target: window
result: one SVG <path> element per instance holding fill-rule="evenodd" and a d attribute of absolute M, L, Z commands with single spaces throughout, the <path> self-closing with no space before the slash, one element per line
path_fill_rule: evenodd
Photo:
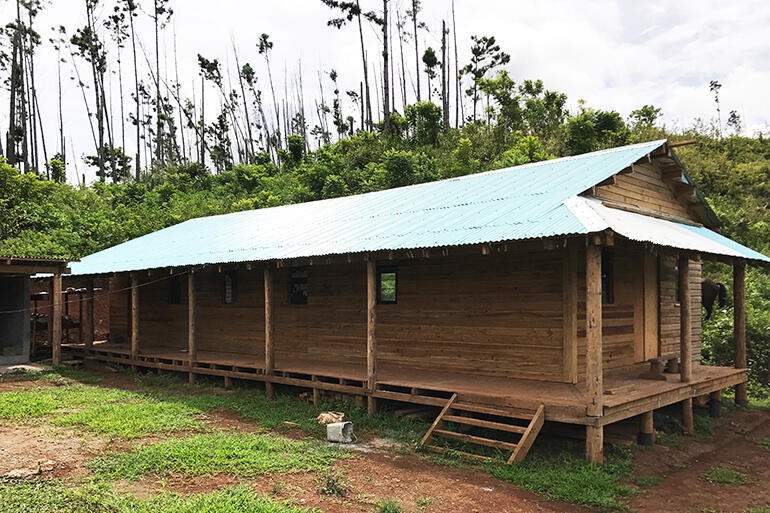
<path fill-rule="evenodd" d="M 175 304 L 181 304 L 182 294 L 182 287 L 181 278 L 178 276 L 171 276 L 168 281 L 168 304 L 172 305 Z"/>
<path fill-rule="evenodd" d="M 238 279 L 237 271 L 232 270 L 224 272 L 224 281 L 223 300 L 224 304 L 234 304 L 237 302 L 238 290 Z"/>
<path fill-rule="evenodd" d="M 288 289 L 289 304 L 307 304 L 308 298 L 308 290 L 307 286 L 308 280 L 308 273 L 304 270 L 296 269 L 290 272 L 289 281 L 289 291 Z"/>
<path fill-rule="evenodd" d="M 602 296 L 602 304 L 614 304 L 614 254 L 611 248 L 604 247 L 602 249 L 601 260 L 602 276 L 601 274 Z"/>
<path fill-rule="evenodd" d="M 392 267 L 377 268 L 377 304 L 393 304 L 397 303 L 397 273 L 396 268 Z"/>

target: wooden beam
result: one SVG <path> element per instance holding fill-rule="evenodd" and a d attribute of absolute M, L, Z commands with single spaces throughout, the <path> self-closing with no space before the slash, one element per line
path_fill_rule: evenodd
<path fill-rule="evenodd" d="M 745 262 L 736 259 L 733 264 L 733 292 L 734 296 L 733 300 L 734 308 L 734 341 L 735 351 L 734 364 L 736 368 L 747 369 L 746 336 L 745 288 Z M 748 404 L 747 389 L 746 383 L 741 383 L 735 387 L 735 402 L 740 405 L 744 406 Z"/>
<path fill-rule="evenodd" d="M 642 413 L 640 416 L 640 428 L 639 443 L 642 445 L 653 445 L 655 440 L 654 421 L 654 411 L 652 410 Z"/>
<path fill-rule="evenodd" d="M 681 402 L 682 410 L 682 422 L 683 426 L 684 434 L 693 436 L 694 432 L 693 402 L 692 398 L 687 398 Z"/>
<path fill-rule="evenodd" d="M 591 463 L 599 465 L 603 464 L 603 426 L 592 426 L 588 425 L 586 428 L 586 459 Z"/>
<path fill-rule="evenodd" d="M 264 267 L 264 291 L 265 313 L 265 376 L 272 376 L 274 372 L 274 339 L 275 335 L 274 324 L 274 307 L 273 302 L 274 272 L 269 264 Z M 273 397 L 273 383 L 268 379 L 265 383 L 265 389 L 267 397 Z"/>
<path fill-rule="evenodd" d="M 698 141 L 695 139 L 689 139 L 687 140 L 677 141 L 673 142 L 669 142 L 668 145 L 669 148 L 674 148 L 689 145 L 696 144 Z"/>
<path fill-rule="evenodd" d="M 197 358 L 196 335 L 196 298 L 195 275 L 192 269 L 188 272 L 188 359 L 190 367 L 192 368 Z M 195 374 L 191 371 L 188 375 L 189 384 L 195 383 Z"/>
<path fill-rule="evenodd" d="M 577 383 L 578 379 L 577 319 L 578 288 L 577 281 L 577 253 L 574 245 L 569 245 L 563 252 L 563 375 L 564 382 Z"/>
<path fill-rule="evenodd" d="M 376 389 L 377 367 L 376 310 L 376 262 L 372 259 L 368 259 L 366 263 L 367 291 L 367 392 L 370 394 Z M 368 411 L 371 415 L 376 412 L 376 398 L 368 394 L 367 399 L 368 407 Z"/>
<path fill-rule="evenodd" d="M 586 381 L 588 396 L 587 415 L 597 417 L 603 415 L 603 380 L 602 357 L 602 297 L 601 274 L 601 247 L 594 244 L 589 243 L 586 249 Z"/>
<path fill-rule="evenodd" d="M 701 227 L 703 225 L 686 218 L 664 213 L 658 212 L 649 208 L 630 205 L 620 203 L 609 200 L 603 199 L 601 205 L 611 208 L 632 213 L 640 214 L 655 218 L 678 223 Z"/>
<path fill-rule="evenodd" d="M 57 366 L 61 364 L 62 321 L 62 276 L 59 272 L 52 276 L 52 315 L 51 324 L 52 346 L 52 365 Z"/>
<path fill-rule="evenodd" d="M 139 349 L 139 302 L 138 277 L 136 273 L 131 273 L 130 277 L 131 289 L 130 314 L 131 330 L 131 355 L 132 359 L 137 360 Z M 132 366 L 132 370 L 136 370 L 136 366 Z"/>
<path fill-rule="evenodd" d="M 0 274 L 23 274 L 32 275 L 40 273 L 41 274 L 69 274 L 70 270 L 68 267 L 59 265 L 51 265 L 15 264 L 4 266 L 0 266 Z"/>
<path fill-rule="evenodd" d="M 689 281 L 690 275 L 690 257 L 688 252 L 680 252 L 678 266 L 678 274 L 680 298 L 680 380 L 683 382 L 690 382 L 692 378 L 692 319 L 691 290 Z"/>
<path fill-rule="evenodd" d="M 85 345 L 88 351 L 93 347 L 95 327 L 94 326 L 94 304 L 95 298 L 94 287 L 94 278 L 92 277 L 87 280 L 85 299 L 81 298 L 81 300 L 84 304 L 84 316 L 81 320 L 81 325 L 80 327 L 85 336 Z"/>

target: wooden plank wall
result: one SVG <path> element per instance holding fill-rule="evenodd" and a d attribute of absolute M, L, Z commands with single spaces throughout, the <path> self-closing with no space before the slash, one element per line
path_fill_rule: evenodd
<path fill-rule="evenodd" d="M 140 351 L 161 348 L 166 351 L 187 351 L 187 277 L 186 273 L 177 276 L 181 291 L 179 304 L 168 304 L 170 275 L 165 273 L 148 276 L 144 273 L 139 273 L 139 345 Z"/>
<path fill-rule="evenodd" d="M 197 302 L 196 321 L 196 342 L 198 351 L 213 351 L 253 355 L 260 363 L 264 358 L 265 327 L 263 269 L 256 264 L 251 272 L 242 267 L 237 270 L 237 301 L 233 304 L 225 304 L 223 300 L 224 294 L 224 274 L 213 269 L 195 272 Z M 182 301 L 186 304 L 186 291 Z M 186 323 L 186 305 L 184 313 Z"/>
<path fill-rule="evenodd" d="M 562 364 L 563 359 L 562 250 L 517 251 L 503 254 L 475 255 L 462 258 L 453 257 L 404 262 L 398 269 L 398 305 L 378 305 L 378 351 L 381 364 L 393 363 L 429 369 L 439 369 L 451 372 L 559 381 L 563 379 Z"/>
<path fill-rule="evenodd" d="M 661 284 L 660 282 L 661 300 L 660 310 L 661 314 L 660 328 L 661 334 L 661 350 L 663 354 L 679 353 L 680 348 L 679 331 L 680 309 L 676 293 L 677 276 L 676 271 L 677 257 L 669 252 L 661 255 L 660 263 Z M 692 331 L 693 361 L 699 362 L 701 357 L 701 337 L 702 323 L 701 290 L 701 261 L 692 261 L 690 265 L 690 280 L 692 309 L 693 313 L 692 320 Z"/>
<path fill-rule="evenodd" d="M 662 180 L 660 171 L 652 163 L 634 165 L 632 173 L 616 175 L 614 184 L 607 185 L 594 188 L 594 192 L 597 197 L 646 208 L 663 213 L 694 220 L 698 220 L 687 208 L 683 203 L 676 198 L 672 189 Z"/>
<path fill-rule="evenodd" d="M 110 341 L 118 343 L 130 343 L 129 315 L 130 309 L 130 280 L 128 272 L 114 276 L 110 277 L 107 281 L 109 293 L 109 335 Z"/>
<path fill-rule="evenodd" d="M 613 304 L 603 304 L 602 313 L 603 355 L 603 370 L 605 375 L 614 373 L 634 365 L 635 345 L 634 319 L 639 312 L 638 307 L 641 292 L 637 283 L 640 270 L 639 262 L 641 255 L 639 250 L 620 248 L 613 248 L 615 261 L 614 266 L 615 283 Z M 585 251 L 579 255 L 578 290 L 578 370 L 580 381 L 584 381 L 586 348 L 585 327 Z"/>
<path fill-rule="evenodd" d="M 311 266 L 304 268 L 307 272 L 308 302 L 304 305 L 294 305 L 288 303 L 289 275 L 292 269 L 282 268 L 275 271 L 274 303 L 276 366 L 280 367 L 287 359 L 306 359 L 325 362 L 339 362 L 358 365 L 365 370 L 366 362 L 366 278 L 364 261 L 348 264 Z"/>

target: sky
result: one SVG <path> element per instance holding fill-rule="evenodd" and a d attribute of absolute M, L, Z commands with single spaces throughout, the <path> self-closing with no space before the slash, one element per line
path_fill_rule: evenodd
<path fill-rule="evenodd" d="M 455 0 L 458 43 L 461 65 L 468 61 L 471 35 L 492 35 L 512 58 L 506 67 L 514 80 L 542 79 L 547 88 L 568 94 L 568 108 L 575 112 L 581 99 L 591 107 L 616 110 L 625 117 L 641 105 L 652 104 L 662 109 L 661 122 L 672 128 L 687 128 L 698 118 L 708 122 L 716 116 L 713 94 L 708 91 L 711 79 L 721 82 L 720 99 L 723 124 L 732 109 L 741 115 L 744 134 L 770 133 L 770 36 L 770 3 L 765 0 L 718 1 L 712 0 L 595 0 L 542 0 L 534 3 L 515 0 Z M 274 44 L 272 59 L 276 90 L 283 91 L 284 75 L 293 84 L 301 68 L 307 103 L 317 97 L 319 72 L 338 71 L 341 90 L 357 89 L 362 70 L 357 30 L 351 25 L 338 30 L 325 24 L 333 13 L 319 0 L 170 0 L 175 13 L 164 38 L 165 64 L 173 72 L 174 31 L 176 35 L 179 72 L 184 96 L 192 97 L 193 78 L 198 76 L 197 54 L 219 59 L 225 68 L 235 69 L 232 56 L 233 45 L 237 46 L 241 60 L 250 62 L 257 70 L 262 88 L 267 90 L 266 69 L 255 45 L 261 33 L 268 33 Z M 45 41 L 36 65 L 40 107 L 50 155 L 57 150 L 57 56 L 47 41 L 53 26 L 65 25 L 71 33 L 85 22 L 84 0 L 51 0 L 36 24 Z M 64 64 L 64 113 L 68 155 L 94 154 L 94 146 L 81 94 L 73 80 L 71 64 Z M 422 18 L 430 30 L 420 34 L 421 53 L 426 45 L 440 50 L 441 21 L 446 19 L 451 29 L 451 0 L 423 0 Z M 151 21 L 145 13 L 137 21 L 143 45 L 151 55 L 153 48 Z M 94 180 L 94 173 L 79 160 L 69 167 L 68 180 L 72 183 L 85 172 L 87 181 Z M 7 131 L 7 91 L 0 91 L 0 131 Z M 0 23 L 11 21 L 14 11 L 11 0 L 0 0 Z M 369 51 L 376 59 L 379 34 L 367 27 L 365 34 Z M 123 54 L 125 88 L 129 89 L 131 75 L 130 54 Z M 404 50 L 413 83 L 414 51 L 411 41 Z M 411 0 L 391 0 L 391 10 L 398 7 L 402 12 L 411 5 Z M 382 1 L 361 0 L 364 9 L 381 9 Z M 101 17 L 108 15 L 114 0 L 102 0 Z M 109 59 L 114 73 L 117 56 L 112 48 Z M 112 91 L 117 98 L 117 77 L 113 72 Z M 324 88 L 328 97 L 332 86 L 325 75 Z M 129 133 L 125 138 L 128 149 L 135 144 Z M 139 0 L 146 9 L 151 9 L 151 0 Z M 85 64 L 79 63 L 81 74 L 86 72 Z"/>

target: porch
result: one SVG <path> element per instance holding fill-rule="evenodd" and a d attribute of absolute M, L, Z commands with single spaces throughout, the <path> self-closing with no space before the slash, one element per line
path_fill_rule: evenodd
<path fill-rule="evenodd" d="M 264 372 L 264 358 L 253 354 L 245 354 L 199 351 L 191 366 L 186 351 L 169 351 L 163 348 L 142 348 L 136 357 L 132 358 L 130 345 L 98 341 L 89 348 L 82 344 L 64 345 L 65 349 L 86 359 L 118 363 L 136 367 L 222 377 L 228 387 L 233 378 L 306 388 L 312 392 L 314 400 L 318 400 L 322 391 L 338 392 L 359 396 L 438 407 L 442 407 L 452 394 L 458 394 L 458 400 L 507 409 L 536 410 L 541 404 L 545 406 L 545 420 L 589 426 L 602 426 L 649 412 L 655 409 L 713 393 L 745 383 L 747 379 L 745 369 L 693 364 L 690 381 L 682 382 L 680 373 L 662 373 L 664 381 L 642 378 L 643 370 L 606 377 L 603 383 L 603 413 L 599 416 L 587 415 L 588 391 L 584 382 L 574 384 L 455 373 L 451 374 L 401 365 L 383 364 L 379 366 L 374 391 L 366 390 L 366 367 L 340 362 L 334 364 L 309 360 L 280 358 L 276 360 L 273 375 L 269 376 Z"/>

